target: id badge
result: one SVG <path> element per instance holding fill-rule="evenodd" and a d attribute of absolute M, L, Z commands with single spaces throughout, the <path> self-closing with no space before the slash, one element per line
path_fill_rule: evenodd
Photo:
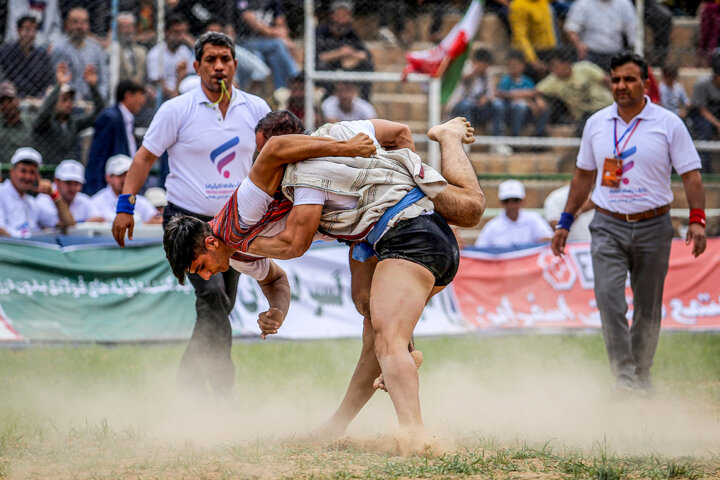
<path fill-rule="evenodd" d="M 601 182 L 602 187 L 603 186 L 614 188 L 618 188 L 620 187 L 622 172 L 622 166 L 623 162 L 621 158 L 613 157 L 611 158 L 605 158 Z"/>

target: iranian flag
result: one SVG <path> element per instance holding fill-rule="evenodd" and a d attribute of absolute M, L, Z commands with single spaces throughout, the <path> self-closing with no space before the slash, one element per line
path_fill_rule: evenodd
<path fill-rule="evenodd" d="M 464 63 L 468 56 L 470 44 L 475 36 L 483 14 L 483 5 L 481 0 L 473 0 L 461 21 L 456 25 L 452 29 L 438 45 L 431 49 L 415 52 L 407 52 L 406 57 L 407 65 L 403 72 L 404 77 L 410 73 L 424 73 L 436 78 L 442 77 L 442 103 L 446 103 L 460 79 Z"/>

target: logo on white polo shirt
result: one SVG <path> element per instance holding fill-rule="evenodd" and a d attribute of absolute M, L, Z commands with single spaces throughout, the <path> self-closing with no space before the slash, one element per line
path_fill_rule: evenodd
<path fill-rule="evenodd" d="M 239 143 L 239 137 L 236 136 L 214 149 L 210 154 L 210 158 L 219 173 L 226 179 L 230 177 L 230 172 L 225 167 L 235 159 L 236 154 L 231 149 Z"/>

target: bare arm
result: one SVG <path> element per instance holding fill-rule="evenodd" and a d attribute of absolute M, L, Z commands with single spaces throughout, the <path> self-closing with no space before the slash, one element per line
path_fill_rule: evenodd
<path fill-rule="evenodd" d="M 587 199 L 592 188 L 595 177 L 595 171 L 576 168 L 572 180 L 568 199 L 563 212 L 569 212 L 573 213 L 578 212 Z M 562 228 L 556 229 L 552 241 L 552 249 L 554 254 L 560 256 L 564 254 L 564 249 L 568 234 L 568 230 Z"/>
<path fill-rule="evenodd" d="M 376 149 L 371 139 L 366 134 L 359 134 L 349 140 L 341 141 L 325 137 L 316 137 L 304 135 L 283 135 L 271 137 L 263 147 L 251 169 L 249 175 L 250 180 L 269 195 L 273 195 L 282 178 L 284 165 L 316 157 L 331 156 L 367 157 L 375 153 Z"/>
<path fill-rule="evenodd" d="M 257 237 L 250 245 L 248 252 L 252 254 L 279 259 L 288 259 L 301 256 L 308 249 L 319 226 L 323 205 L 300 205 L 293 208 L 288 216 L 287 222 L 284 230 L 272 237 Z"/>
<path fill-rule="evenodd" d="M 567 34 L 570 41 L 576 49 L 579 60 L 584 60 L 587 54 L 588 47 L 581 41 L 577 32 L 566 31 Z"/>
<path fill-rule="evenodd" d="M 267 335 L 277 333 L 287 314 L 290 303 L 290 288 L 287 276 L 283 269 L 278 266 L 275 262 L 270 261 L 270 269 L 266 278 L 258 282 L 269 304 L 269 309 L 259 315 L 258 321 L 261 331 L 261 338 L 265 339 Z"/>
<path fill-rule="evenodd" d="M 682 175 L 687 201 L 690 209 L 696 208 L 704 210 L 705 206 L 705 198 L 701 175 L 699 170 L 693 170 Z M 690 223 L 686 237 L 686 245 L 693 241 L 693 256 L 696 257 L 703 253 L 706 247 L 706 234 L 705 227 L 697 223 Z"/>
<path fill-rule="evenodd" d="M 372 119 L 371 121 L 375 129 L 375 136 L 381 146 L 387 150 L 405 148 L 407 148 L 415 152 L 415 146 L 410 128 L 404 124 L 381 119 Z"/>
<path fill-rule="evenodd" d="M 707 108 L 703 107 L 698 107 L 698 110 L 702 117 L 712 124 L 714 126 L 719 129 L 720 129 L 720 120 L 711 113 Z"/>

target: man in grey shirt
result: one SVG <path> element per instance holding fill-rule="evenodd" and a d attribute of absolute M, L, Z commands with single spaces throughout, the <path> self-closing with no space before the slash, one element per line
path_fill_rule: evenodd
<path fill-rule="evenodd" d="M 89 16 L 87 10 L 81 7 L 75 7 L 68 12 L 65 22 L 65 28 L 66 36 L 53 48 L 51 57 L 54 66 L 61 62 L 67 63 L 71 74 L 70 86 L 78 92 L 79 96 L 88 100 L 92 100 L 90 89 L 83 77 L 86 66 L 93 65 L 98 75 L 98 83 L 97 88 L 105 100 L 107 96 L 109 75 L 107 54 L 99 43 L 88 36 L 90 31 Z"/>
<path fill-rule="evenodd" d="M 716 50 L 711 57 L 711 64 L 712 74 L 696 82 L 693 88 L 691 102 L 691 108 L 689 112 L 689 122 L 693 138 L 699 140 L 714 140 L 720 130 L 720 51 Z M 709 152 L 703 150 L 700 154 L 703 172 L 711 174 L 711 158 Z"/>

